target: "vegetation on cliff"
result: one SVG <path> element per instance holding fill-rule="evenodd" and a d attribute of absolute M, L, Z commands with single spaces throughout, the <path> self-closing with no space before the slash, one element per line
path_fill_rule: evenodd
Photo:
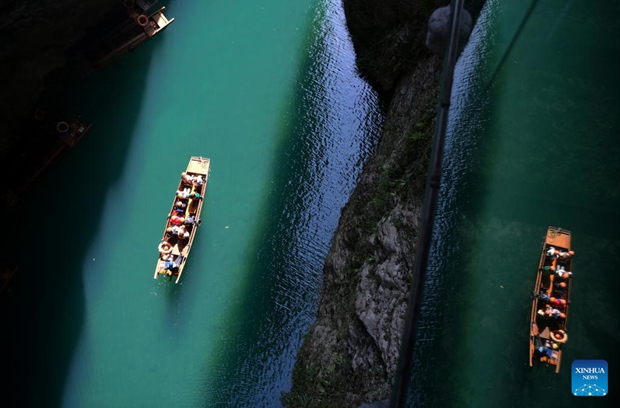
<path fill-rule="evenodd" d="M 416 252 L 419 217 L 422 207 L 439 93 L 439 81 L 442 61 L 425 48 L 427 22 L 432 12 L 447 3 L 433 0 L 403 1 L 343 0 L 347 23 L 355 49 L 358 70 L 386 101 L 389 106 L 377 151 L 365 165 L 357 185 L 342 213 L 324 268 L 324 282 L 316 321 L 307 334 L 295 365 L 291 392 L 283 396 L 283 403 L 289 407 L 356 407 L 363 403 L 389 399 L 400 348 L 400 343 Z M 485 0 L 466 1 L 466 8 L 475 20 Z"/>
<path fill-rule="evenodd" d="M 421 210 L 439 90 L 439 76 L 441 61 L 424 48 L 426 21 L 433 7 L 416 8 L 399 2 L 390 2 L 395 8 L 391 9 L 383 3 L 345 0 L 344 4 L 357 55 L 358 69 L 376 86 L 391 98 L 378 150 L 365 166 L 357 186 L 343 211 L 324 269 L 324 281 L 317 319 L 305 339 L 294 370 L 292 391 L 282 398 L 287 407 L 355 407 L 364 402 L 388 399 L 399 353 L 400 341 L 414 261 L 419 215 Z"/>
<path fill-rule="evenodd" d="M 439 91 L 441 60 L 425 48 L 427 19 L 435 9 L 446 4 L 434 0 L 402 1 L 343 0 L 347 23 L 356 52 L 356 60 L 359 71 L 389 103 L 383 130 L 377 151 L 365 166 L 356 187 L 343 211 L 324 269 L 324 280 L 317 318 L 306 337 L 294 369 L 292 391 L 282 397 L 287 407 L 357 407 L 360 403 L 389 399 L 400 348 L 400 342 L 416 251 L 419 217 L 422 207 Z M 484 1 L 474 1 L 469 5 L 476 15 Z"/>
<path fill-rule="evenodd" d="M 418 104 L 393 106 L 386 121 L 398 117 L 400 109 L 410 108 L 411 122 L 384 135 L 376 155 L 367 164 L 358 185 L 343 212 L 324 271 L 324 282 L 317 320 L 308 334 L 299 353 L 293 376 L 293 390 L 283 400 L 287 407 L 342 407 L 355 406 L 364 401 L 374 401 L 389 398 L 392 380 L 398 357 L 403 322 L 414 259 L 419 214 L 421 207 L 438 93 L 437 79 L 438 61 L 431 58 L 425 61 L 426 75 L 413 75 L 403 86 L 410 86 L 419 81 L 429 80 L 426 86 L 411 88 L 420 91 L 417 95 L 406 94 Z"/>

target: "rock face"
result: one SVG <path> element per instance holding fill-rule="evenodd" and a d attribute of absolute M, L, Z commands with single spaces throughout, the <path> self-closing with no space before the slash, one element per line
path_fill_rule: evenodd
<path fill-rule="evenodd" d="M 309 332 L 299 353 L 293 377 L 293 391 L 282 400 L 288 406 L 358 407 L 360 403 L 389 399 L 391 390 L 390 381 L 395 371 L 413 267 L 419 217 L 421 210 L 438 90 L 440 62 L 437 57 L 426 55 L 420 57 L 416 68 L 404 76 L 396 86 L 392 103 L 386 118 L 386 125 L 376 155 L 367 163 L 350 200 L 343 210 L 324 269 L 324 281 L 317 319 Z"/>
<path fill-rule="evenodd" d="M 292 391 L 282 397 L 286 407 L 361 407 L 370 402 L 372 406 L 387 406 L 400 349 L 400 343 L 415 258 L 418 232 L 439 92 L 441 57 L 435 55 L 425 46 L 429 16 L 446 2 L 402 0 L 343 0 L 347 23 L 356 52 L 356 61 L 360 72 L 389 103 L 383 130 L 377 151 L 364 167 L 358 183 L 342 213 L 324 268 L 324 282 L 316 321 L 307 334 L 295 365 Z M 470 0 L 464 5 L 475 20 L 485 0 Z M 461 26 L 467 34 L 473 23 L 471 18 Z"/>
<path fill-rule="evenodd" d="M 359 71 L 390 102 L 381 139 L 376 153 L 365 166 L 357 186 L 343 211 L 324 269 L 324 284 L 316 322 L 309 331 L 295 366 L 293 391 L 282 399 L 289 407 L 357 407 L 363 402 L 384 400 L 390 397 L 390 385 L 398 357 L 404 315 L 414 262 L 418 226 L 437 101 L 441 62 L 424 47 L 428 17 L 442 3 L 435 0 L 342 0 L 356 52 Z M 109 11 L 122 6 L 121 0 L 45 0 L 27 3 L 16 0 L 6 0 L 3 4 L 3 18 L 0 22 L 0 75 L 7 80 L 0 89 L 2 129 L 0 135 L 0 160 L 9 149 L 17 119 L 27 116 L 53 72 L 65 65 L 67 52 L 89 28 L 93 26 Z"/>
<path fill-rule="evenodd" d="M 324 281 L 317 319 L 309 332 L 299 353 L 293 376 L 293 390 L 282 399 L 288 407 L 358 407 L 361 403 L 390 399 L 391 381 L 395 372 L 413 268 L 419 222 L 438 95 L 441 61 L 424 48 L 427 16 L 422 15 L 406 2 L 392 2 L 395 10 L 385 10 L 385 2 L 344 1 L 354 43 L 356 30 L 375 30 L 388 38 L 369 40 L 373 35 L 368 33 L 357 46 L 359 69 L 373 82 L 392 95 L 378 149 L 366 165 L 348 203 L 343 210 L 324 268 Z M 367 16 L 373 11 L 360 12 L 361 2 L 374 9 L 380 3 L 379 9 L 390 21 L 384 25 L 364 19 L 359 26 L 351 22 L 352 14 Z M 383 49 L 385 58 L 369 64 L 362 56 L 375 51 L 360 51 L 367 40 L 374 47 L 396 38 L 403 41 Z M 397 68 L 392 66 L 393 61 L 403 61 Z M 414 15 L 409 21 L 406 15 Z"/>
<path fill-rule="evenodd" d="M 343 0 L 343 4 L 348 26 L 356 53 L 358 67 L 368 81 L 379 91 L 388 92 L 392 91 L 397 81 L 414 67 L 420 54 L 425 53 L 424 42 L 428 18 L 433 10 L 444 3 L 436 0 L 421 1 L 417 0 Z"/>
<path fill-rule="evenodd" d="M 448 44 L 451 32 L 452 14 L 450 6 L 445 6 L 437 9 L 432 13 L 429 20 L 426 41 L 426 47 L 432 50 L 437 54 L 440 55 L 444 52 Z M 464 45 L 472 29 L 472 19 L 470 14 L 465 8 L 462 12 L 460 20 L 459 45 Z"/>

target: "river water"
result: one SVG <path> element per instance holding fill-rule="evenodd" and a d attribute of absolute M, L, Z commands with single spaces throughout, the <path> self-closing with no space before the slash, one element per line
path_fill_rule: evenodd
<path fill-rule="evenodd" d="M 28 201 L 17 236 L 30 238 L 19 249 L 20 270 L 2 298 L 5 395 L 14 407 L 278 407 L 280 392 L 288 390 L 295 354 L 316 310 L 323 262 L 338 216 L 366 156 L 373 148 L 382 119 L 375 94 L 358 78 L 339 0 L 266 1 L 262 2 L 164 2 L 175 22 L 162 34 L 124 59 L 77 83 L 66 96 L 67 106 L 95 123 L 89 135 L 40 182 Z M 598 2 L 549 0 L 529 2 L 489 0 L 457 67 L 440 202 L 417 351 L 412 400 L 419 406 L 474 407 L 611 406 L 611 398 L 572 397 L 570 366 L 574 359 L 606 359 L 611 371 L 620 365 L 617 291 L 620 243 L 614 228 L 620 225 L 619 164 L 620 93 L 618 88 L 619 8 Z M 549 224 L 572 230 L 576 254 L 569 333 L 561 374 L 527 364 L 530 298 L 543 237 Z M 152 279 L 158 241 L 179 175 L 192 154 L 210 157 L 212 167 L 201 226 L 180 286 Z M 611 372 L 609 387 L 617 391 L 617 376 Z"/>
<path fill-rule="evenodd" d="M 488 407 L 610 407 L 618 388 L 616 370 L 620 365 L 619 301 L 616 293 L 620 283 L 620 240 L 614 229 L 620 225 L 620 138 L 620 99 L 619 60 L 616 55 L 620 47 L 620 8 L 590 1 L 487 1 L 469 43 L 456 66 L 449 130 L 446 143 L 443 179 L 432 252 L 412 390 L 417 406 Z M 572 231 L 572 247 L 576 251 L 568 327 L 569 341 L 564 348 L 561 371 L 558 375 L 549 367 L 528 367 L 528 342 L 531 299 L 541 248 L 549 224 Z M 574 397 L 570 365 L 577 359 L 603 359 L 609 363 L 609 397 Z"/>
<path fill-rule="evenodd" d="M 338 218 L 367 154 L 373 149 L 382 121 L 375 93 L 358 76 L 339 0 L 266 1 L 258 2 L 162 2 L 175 22 L 163 33 L 118 62 L 74 84 L 64 100 L 68 110 L 94 123 L 92 129 L 73 153 L 55 166 L 27 200 L 23 230 L 29 234 L 28 244 L 20 247 L 19 272 L 3 297 L 3 341 L 10 381 L 4 390 L 14 407 L 236 407 L 279 406 L 280 392 L 289 390 L 295 355 L 316 311 L 323 264 Z M 192 154 L 211 158 L 211 170 L 200 228 L 180 284 L 153 279 L 158 244 L 178 181 Z"/>

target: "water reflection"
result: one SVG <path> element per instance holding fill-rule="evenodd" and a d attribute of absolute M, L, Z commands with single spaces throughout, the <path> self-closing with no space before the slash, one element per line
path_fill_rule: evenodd
<path fill-rule="evenodd" d="M 378 111 L 376 94 L 356 75 L 353 50 L 348 38 L 340 1 L 332 0 L 320 4 L 309 36 L 312 40 L 288 119 L 290 124 L 280 137 L 288 141 L 283 145 L 276 171 L 273 190 L 268 201 L 269 220 L 256 238 L 256 257 L 247 261 L 253 262 L 251 279 L 239 308 L 231 312 L 230 318 L 238 328 L 233 334 L 220 339 L 221 355 L 206 391 L 208 401 L 230 407 L 255 406 L 278 406 L 281 392 L 290 390 L 290 379 L 296 353 L 308 328 L 314 319 L 321 286 L 323 264 L 342 208 L 354 185 L 362 165 L 375 144 L 382 120 Z"/>

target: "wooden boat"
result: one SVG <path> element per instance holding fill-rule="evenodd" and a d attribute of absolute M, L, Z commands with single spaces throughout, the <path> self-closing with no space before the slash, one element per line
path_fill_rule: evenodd
<path fill-rule="evenodd" d="M 79 116 L 69 121 L 59 121 L 56 126 L 56 132 L 57 138 L 48 146 L 43 146 L 43 151 L 36 152 L 24 162 L 26 167 L 20 178 L 16 178 L 21 181 L 18 191 L 20 193 L 26 190 L 39 176 L 67 147 L 74 148 L 90 129 L 92 124 L 83 123 Z"/>
<path fill-rule="evenodd" d="M 136 10 L 141 13 L 145 13 L 147 11 L 156 4 L 158 0 L 153 1 L 139 0 L 124 0 L 124 5 L 128 12 L 133 11 L 131 10 Z"/>
<path fill-rule="evenodd" d="M 73 149 L 82 139 L 90 129 L 93 124 L 84 122 L 79 115 L 70 120 L 61 120 L 55 124 L 48 124 L 52 128 L 48 132 L 40 131 L 34 140 L 17 153 L 10 164 L 10 180 L 7 184 L 7 188 L 0 197 L 0 201 L 4 207 L 10 208 L 18 203 L 23 195 L 35 181 L 37 181 L 44 171 L 51 165 L 67 150 Z"/>
<path fill-rule="evenodd" d="M 78 48 L 79 52 L 75 56 L 75 61 L 82 76 L 86 76 L 98 69 L 107 65 L 132 51 L 164 30 L 173 22 L 175 18 L 169 18 L 164 15 L 166 7 L 162 7 L 152 13 L 147 11 L 157 2 L 137 1 L 125 1 L 125 12 L 121 15 L 115 15 L 111 16 L 82 40 Z"/>
<path fill-rule="evenodd" d="M 158 247 L 159 255 L 154 275 L 155 280 L 160 276 L 168 276 L 171 280 L 176 277 L 175 284 L 179 282 L 193 243 L 197 229 L 201 222 L 200 217 L 203 204 L 203 198 L 206 192 L 210 163 L 210 159 L 192 156 L 185 172 L 181 173 L 181 178 L 173 200 L 161 241 Z"/>
<path fill-rule="evenodd" d="M 568 339 L 567 325 L 570 303 L 569 297 L 572 278 L 572 266 L 574 253 L 571 248 L 571 232 L 567 230 L 550 226 L 546 235 L 541 254 L 534 291 L 532 295 L 532 302 L 530 332 L 529 363 L 531 367 L 536 362 L 555 366 L 555 372 L 559 374 L 563 348 Z"/>

